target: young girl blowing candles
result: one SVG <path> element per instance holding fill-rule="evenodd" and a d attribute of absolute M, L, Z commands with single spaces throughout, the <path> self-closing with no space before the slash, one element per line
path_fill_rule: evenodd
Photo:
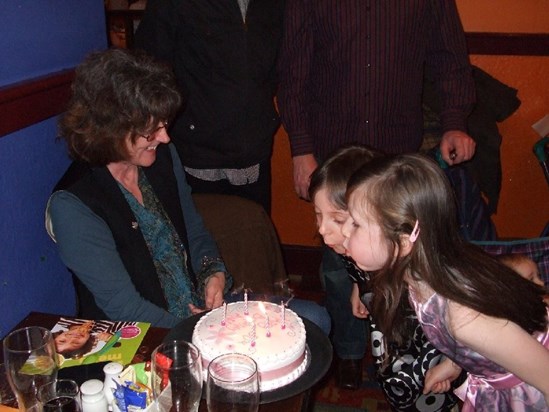
<path fill-rule="evenodd" d="M 309 197 L 313 201 L 319 233 L 326 244 L 340 255 L 354 284 L 350 298 L 353 314 L 359 318 L 368 319 L 371 338 L 371 346 L 376 368 L 376 377 L 392 410 L 396 412 L 441 412 L 450 410 L 459 400 L 452 392 L 438 393 L 423 393 L 426 371 L 439 364 L 443 356 L 425 337 L 415 314 L 406 296 L 401 297 L 407 326 L 403 336 L 403 343 L 398 345 L 386 341 L 376 325 L 375 319 L 370 316 L 367 307 L 370 295 L 369 274 L 358 269 L 352 260 L 347 256 L 343 244 L 345 238 L 340 230 L 348 217 L 345 195 L 347 183 L 352 174 L 364 164 L 380 154 L 365 146 L 351 145 L 338 149 L 312 173 L 309 188 Z M 456 385 L 464 380 L 460 379 L 452 383 Z"/>
<path fill-rule="evenodd" d="M 346 193 L 350 217 L 343 226 L 344 247 L 360 268 L 372 274 L 373 299 L 371 311 L 385 337 L 396 342 L 404 340 L 399 301 L 407 293 L 426 336 L 449 360 L 427 372 L 425 392 L 448 390 L 448 382 L 455 378 L 462 368 L 468 372 L 468 378 L 459 392 L 464 402 L 463 411 L 549 411 L 549 349 L 548 310 L 542 301 L 544 289 L 521 277 L 496 259 L 458 237 L 454 199 L 451 189 L 443 173 L 435 163 L 421 155 L 402 155 L 375 159 L 361 167 L 350 179 Z"/>

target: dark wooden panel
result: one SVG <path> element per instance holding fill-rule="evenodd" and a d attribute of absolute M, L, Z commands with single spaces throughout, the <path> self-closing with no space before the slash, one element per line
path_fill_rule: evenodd
<path fill-rule="evenodd" d="M 282 244 L 282 253 L 285 265 L 288 273 L 300 274 L 309 277 L 318 277 L 320 264 L 322 259 L 322 247 L 318 246 L 312 246 L 294 245 Z"/>
<path fill-rule="evenodd" d="M 70 85 L 74 77 L 74 70 L 66 70 L 46 76 L 0 88 L 0 137 L 39 122 L 56 115 L 63 111 L 70 96 Z"/>
<path fill-rule="evenodd" d="M 518 55 L 545 56 L 549 55 L 549 34 L 501 33 L 470 32 L 466 34 L 466 38 L 469 54 L 484 55 Z"/>
<path fill-rule="evenodd" d="M 298 289 L 302 292 L 318 292 L 322 290 L 320 279 L 319 271 L 322 258 L 322 248 L 317 246 L 310 246 L 292 245 L 282 244 L 282 253 L 287 273 L 291 275 L 296 275 L 300 277 Z M 303 293 L 299 297 L 304 297 Z"/>

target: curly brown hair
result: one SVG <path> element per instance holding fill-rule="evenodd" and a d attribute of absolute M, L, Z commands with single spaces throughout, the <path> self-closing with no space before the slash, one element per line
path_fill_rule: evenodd
<path fill-rule="evenodd" d="M 149 134 L 161 122 L 166 122 L 174 117 L 181 104 L 181 99 L 173 73 L 170 68 L 157 62 L 143 52 L 118 49 L 110 49 L 104 51 L 91 53 L 77 68 L 75 78 L 72 85 L 72 97 L 68 104 L 67 110 L 61 117 L 59 123 L 60 136 L 67 141 L 69 154 L 73 159 L 86 162 L 94 166 L 103 166 L 109 163 L 128 159 L 128 155 L 126 142 L 128 135 L 133 143 L 141 135 Z"/>

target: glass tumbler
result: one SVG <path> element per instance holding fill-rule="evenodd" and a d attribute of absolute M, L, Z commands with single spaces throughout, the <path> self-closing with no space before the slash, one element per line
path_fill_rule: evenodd
<path fill-rule="evenodd" d="M 16 406 L 16 398 L 14 393 L 9 383 L 6 370 L 4 363 L 0 363 L 0 405 Z"/>
<path fill-rule="evenodd" d="M 81 412 L 81 404 L 80 393 L 78 385 L 74 380 L 66 379 L 57 379 L 39 387 L 37 396 L 43 411 L 44 412 Z"/>
<path fill-rule="evenodd" d="M 153 352 L 151 358 L 151 378 L 153 395 L 158 411 L 163 412 L 197 412 L 202 394 L 203 377 L 202 372 L 202 360 L 199 350 L 190 342 L 176 340 L 159 345 Z"/>
<path fill-rule="evenodd" d="M 29 410 L 40 409 L 37 398 L 38 387 L 53 381 L 57 378 L 58 364 L 54 342 L 51 332 L 47 328 L 33 326 L 15 330 L 4 339 L 4 361 L 10 385 L 17 398 L 19 409 L 25 411 Z"/>
<path fill-rule="evenodd" d="M 219 356 L 211 361 L 208 367 L 208 374 L 206 390 L 206 395 L 208 410 L 210 412 L 222 412 L 226 411 L 237 412 L 254 412 L 258 411 L 260 394 L 258 373 L 256 361 L 246 355 L 233 353 Z"/>

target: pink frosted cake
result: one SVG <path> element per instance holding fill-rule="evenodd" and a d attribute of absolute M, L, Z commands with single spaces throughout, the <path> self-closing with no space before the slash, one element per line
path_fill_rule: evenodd
<path fill-rule="evenodd" d="M 260 375 L 260 386 L 262 391 L 269 391 L 285 385 L 295 380 L 304 373 L 308 365 L 308 356 L 306 348 L 306 332 L 302 320 L 292 311 L 279 305 L 265 302 L 250 301 L 246 304 L 242 302 L 232 303 L 214 310 L 203 316 L 197 323 L 194 329 L 192 341 L 199 349 L 202 355 L 205 368 L 213 358 L 226 353 L 242 353 L 251 357 L 256 361 Z"/>

